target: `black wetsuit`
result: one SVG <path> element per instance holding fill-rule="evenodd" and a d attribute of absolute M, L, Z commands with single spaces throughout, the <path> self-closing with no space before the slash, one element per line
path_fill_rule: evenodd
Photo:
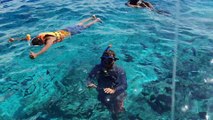
<path fill-rule="evenodd" d="M 95 66 L 89 74 L 88 78 L 87 79 L 87 84 L 93 83 L 92 80 L 95 79 L 96 79 L 98 83 L 97 87 L 98 95 L 98 100 L 102 102 L 104 104 L 109 108 L 115 112 L 120 110 L 116 110 L 119 109 L 120 109 L 119 106 L 124 99 L 126 95 L 125 89 L 126 91 L 127 87 L 127 84 L 125 71 L 121 68 L 115 65 L 111 68 L 113 69 L 106 70 L 101 64 L 99 64 Z M 103 89 L 105 88 L 110 88 L 115 89 L 115 93 L 113 94 L 106 94 Z M 112 107 L 113 105 L 113 109 Z"/>

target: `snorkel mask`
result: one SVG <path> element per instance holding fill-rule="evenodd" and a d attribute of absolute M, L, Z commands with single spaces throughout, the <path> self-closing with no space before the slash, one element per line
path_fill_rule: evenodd
<path fill-rule="evenodd" d="M 114 57 L 112 53 L 112 55 L 109 55 L 109 53 L 111 50 L 109 49 L 113 46 L 111 45 L 109 45 L 105 50 L 102 55 L 101 58 L 101 64 L 105 66 L 109 66 L 113 65 L 114 61 L 119 60 L 119 59 Z"/>
<path fill-rule="evenodd" d="M 26 35 L 26 40 L 29 41 L 31 40 L 31 35 L 29 34 Z"/>
<path fill-rule="evenodd" d="M 27 34 L 25 38 L 28 42 L 28 45 L 31 46 L 38 46 L 43 44 L 42 40 L 40 40 L 42 39 L 37 37 L 31 38 L 31 35 L 29 34 Z"/>

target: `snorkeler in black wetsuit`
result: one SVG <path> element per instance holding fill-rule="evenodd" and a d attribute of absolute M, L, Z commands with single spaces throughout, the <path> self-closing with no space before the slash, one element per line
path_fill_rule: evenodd
<path fill-rule="evenodd" d="M 116 65 L 115 64 L 116 60 L 118 60 L 118 58 L 116 58 L 114 51 L 110 50 L 110 45 L 104 52 L 102 56 L 101 57 L 101 63 L 96 65 L 89 74 L 89 75 L 87 79 L 87 87 L 92 88 L 96 88 L 96 89 L 98 93 L 98 100 L 109 109 L 112 113 L 112 118 L 115 119 L 117 118 L 120 113 L 125 111 L 124 108 L 124 101 L 126 94 L 127 85 L 126 74 L 124 70 Z M 96 85 L 94 80 L 97 80 L 97 85 Z"/>
<path fill-rule="evenodd" d="M 154 8 L 150 2 L 146 2 L 143 0 L 131 0 L 127 3 L 125 4 L 130 7 L 141 8 L 147 8 L 153 10 Z"/>
<path fill-rule="evenodd" d="M 160 10 L 156 10 L 150 2 L 147 2 L 143 0 L 128 0 L 130 1 L 126 3 L 127 6 L 137 8 L 147 8 L 151 10 L 160 14 L 162 14 L 166 15 L 171 14 L 169 12 Z"/>

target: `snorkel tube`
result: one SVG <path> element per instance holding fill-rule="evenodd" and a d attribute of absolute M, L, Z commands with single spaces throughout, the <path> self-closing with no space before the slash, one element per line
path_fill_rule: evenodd
<path fill-rule="evenodd" d="M 29 41 L 31 40 L 31 38 L 30 34 L 27 34 L 26 36 L 26 40 Z"/>
<path fill-rule="evenodd" d="M 27 34 L 25 39 L 28 41 L 28 45 L 31 46 L 31 39 L 32 41 L 31 36 L 30 34 Z"/>
<path fill-rule="evenodd" d="M 101 56 L 103 56 L 105 52 L 109 51 L 112 46 L 111 44 L 109 45 L 108 46 L 103 53 L 103 55 Z"/>
<path fill-rule="evenodd" d="M 110 56 L 105 54 L 110 50 L 110 48 L 113 46 L 111 44 L 109 45 L 108 46 L 103 53 L 101 57 L 101 59 L 105 59 L 103 58 L 107 59 L 110 58 L 114 60 L 115 61 L 120 59 L 115 57 L 116 56 Z"/>
<path fill-rule="evenodd" d="M 101 57 L 101 59 L 105 59 L 110 58 L 114 59 L 114 57 L 106 55 L 106 54 L 110 49 L 112 46 L 113 45 L 108 45 L 108 46 L 104 51 Z"/>

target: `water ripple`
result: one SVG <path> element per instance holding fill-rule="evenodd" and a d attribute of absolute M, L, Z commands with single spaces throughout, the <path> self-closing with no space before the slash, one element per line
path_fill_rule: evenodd
<path fill-rule="evenodd" d="M 89 103 L 95 109 L 95 105 L 97 101 L 93 100 L 94 104 L 88 101 L 84 101 L 83 97 L 96 99 L 86 95 L 90 94 L 83 86 L 88 72 L 94 65 L 100 62 L 99 58 L 107 45 L 113 44 L 112 49 L 116 51 L 117 55 L 120 59 L 117 63 L 127 71 L 127 77 L 130 84 L 127 91 L 130 95 L 127 109 L 135 108 L 135 112 L 144 111 L 134 105 L 136 99 L 140 99 L 140 92 L 142 89 L 142 84 L 171 78 L 172 62 L 174 42 L 174 26 L 177 21 L 179 24 L 179 41 L 180 45 L 178 50 L 180 57 L 178 61 L 179 74 L 184 74 L 179 78 L 186 78 L 187 74 L 191 73 L 190 69 L 201 69 L 210 70 L 209 63 L 212 59 L 213 44 L 212 29 L 213 24 L 212 15 L 212 2 L 208 0 L 181 0 L 181 18 L 175 18 L 175 0 L 168 1 L 164 0 L 151 0 L 158 10 L 163 10 L 171 13 L 170 16 L 155 13 L 146 9 L 129 8 L 125 4 L 126 1 L 120 0 L 62 0 L 64 1 L 56 0 L 1 0 L 0 11 L 0 54 L 0 88 L 2 88 L 0 92 L 0 111 L 4 111 L 5 117 L 7 118 L 6 114 L 9 113 L 8 118 L 15 119 L 16 114 L 28 112 L 28 116 L 23 116 L 23 119 L 49 119 L 52 114 L 58 117 L 63 117 L 56 113 L 60 111 L 63 115 L 79 117 L 80 116 L 84 119 L 89 119 L 81 116 L 80 113 L 87 115 L 84 111 L 95 112 L 86 107 Z M 29 57 L 29 51 L 39 51 L 42 47 L 33 48 L 29 47 L 24 41 L 19 41 L 12 43 L 7 43 L 8 37 L 23 37 L 29 33 L 34 36 L 42 32 L 59 30 L 76 23 L 85 18 L 95 14 L 103 20 L 103 23 L 96 24 L 80 34 L 67 38 L 62 42 L 54 45 L 46 52 L 33 61 Z M 51 105 L 46 101 L 51 101 L 53 93 L 57 95 L 57 100 Z M 77 108 L 74 114 L 65 110 Z M 37 111 L 45 108 L 45 113 L 51 115 L 43 116 L 44 112 Z M 204 76 L 202 72 L 196 79 Z M 80 100 L 72 105 L 73 100 Z M 92 118 L 96 118 L 96 115 L 90 114 Z M 65 103 L 70 104 L 67 108 Z M 29 79 L 28 76 L 34 76 Z M 5 109 L 12 107 L 14 109 Z M 15 102 L 10 97 L 17 101 Z M 109 115 L 103 112 L 104 115 Z M 57 108 L 55 110 L 50 108 Z"/>

